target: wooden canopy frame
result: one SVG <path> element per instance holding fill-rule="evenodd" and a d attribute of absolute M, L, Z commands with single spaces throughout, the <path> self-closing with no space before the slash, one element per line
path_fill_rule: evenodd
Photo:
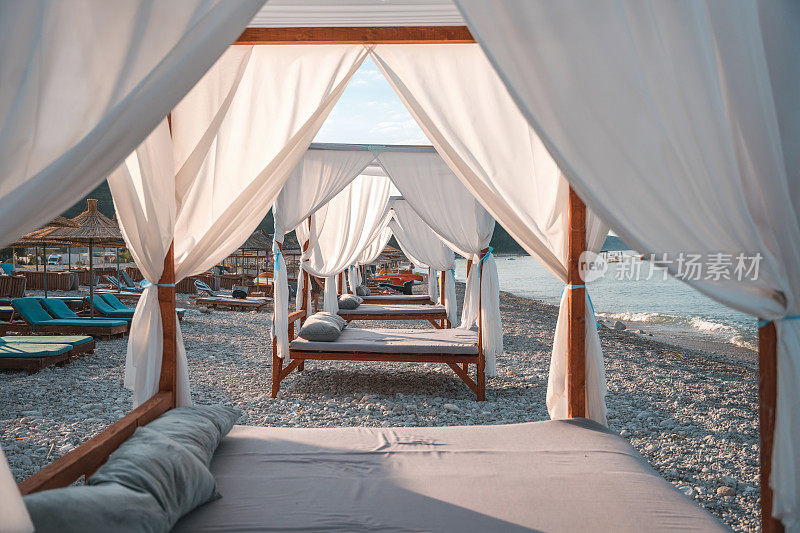
<path fill-rule="evenodd" d="M 158 288 L 158 297 L 163 326 L 163 352 L 159 392 L 152 398 L 99 434 L 19 484 L 22 494 L 68 485 L 84 474 L 90 474 L 140 425 L 145 424 L 176 405 L 176 348 L 174 268 L 173 246 L 164 261 L 164 269 Z M 466 26 L 406 26 L 402 27 L 312 27 L 290 28 L 247 28 L 233 44 L 238 45 L 296 44 L 441 44 L 474 43 L 475 39 Z M 569 303 L 567 376 L 568 412 L 570 417 L 586 417 L 585 358 L 585 290 L 580 279 L 580 255 L 586 248 L 586 206 L 570 187 L 569 204 L 569 259 L 568 263 Z M 780 521 L 772 516 L 772 492 L 769 482 L 771 467 L 777 388 L 777 334 L 774 324 L 770 323 L 759 329 L 759 411 L 761 442 L 761 513 L 762 529 L 765 533 L 780 532 L 784 529 Z M 302 360 L 298 360 L 298 371 L 303 369 Z M 304 295 L 308 290 L 308 284 L 304 285 Z"/>

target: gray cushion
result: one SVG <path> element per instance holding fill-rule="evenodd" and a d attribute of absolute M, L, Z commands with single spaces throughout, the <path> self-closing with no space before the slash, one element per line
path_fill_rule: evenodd
<path fill-rule="evenodd" d="M 197 405 L 178 408 L 171 410 L 147 425 L 149 429 L 157 431 L 184 446 L 203 463 L 208 466 L 214 453 L 221 439 L 230 431 L 240 414 L 239 410 L 221 405 L 209 406 Z"/>
<path fill-rule="evenodd" d="M 95 486 L 76 486 L 39 492 L 23 497 L 37 533 L 83 533 L 112 531 L 120 533 L 146 533 L 165 532 L 169 530 L 169 520 L 165 512 L 150 493 L 131 489 L 116 483 L 106 483 Z"/>
<path fill-rule="evenodd" d="M 300 330 L 298 336 L 310 341 L 325 342 L 335 341 L 339 336 L 343 328 L 347 325 L 346 321 L 337 315 L 327 312 L 318 312 L 307 319 Z"/>
<path fill-rule="evenodd" d="M 346 294 L 339 297 L 339 307 L 342 309 L 352 310 L 357 308 L 363 301 L 361 297 L 351 294 Z"/>
<path fill-rule="evenodd" d="M 369 296 L 371 292 L 369 288 L 364 285 L 361 285 L 356 288 L 356 295 L 363 297 L 364 296 Z"/>
<path fill-rule="evenodd" d="M 87 480 L 87 485 L 94 486 L 110 483 L 117 483 L 132 490 L 151 494 L 166 516 L 167 521 L 165 530 L 170 530 L 179 518 L 200 505 L 219 497 L 214 478 L 205 464 L 183 445 L 148 427 L 139 427 L 130 438 L 111 454 L 107 462 L 99 468 L 97 472 Z"/>

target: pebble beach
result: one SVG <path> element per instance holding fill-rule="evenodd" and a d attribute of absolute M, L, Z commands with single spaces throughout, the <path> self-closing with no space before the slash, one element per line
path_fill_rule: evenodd
<path fill-rule="evenodd" d="M 271 343 L 269 336 L 270 313 L 208 311 L 179 300 L 178 305 L 189 308 L 181 326 L 188 354 L 194 402 L 205 404 L 224 403 L 241 409 L 240 425 L 312 427 L 370 426 L 432 426 L 518 423 L 548 419 L 545 400 L 552 337 L 558 312 L 555 306 L 501 292 L 505 353 L 498 361 L 498 376 L 487 381 L 487 402 L 479 402 L 445 365 L 392 363 L 308 362 L 304 373 L 294 373 L 283 382 L 280 398 L 270 399 Z M 759 457 L 757 363 L 736 350 L 703 350 L 701 346 L 679 346 L 642 334 L 600 326 L 608 386 L 608 426 L 629 441 L 665 479 L 736 531 L 756 531 L 759 526 Z M 95 354 L 80 357 L 64 367 L 51 367 L 29 377 L 23 372 L 0 371 L 0 442 L 18 482 L 75 447 L 131 410 L 131 393 L 122 386 L 127 338 L 98 342 Z M 364 327 L 398 327 L 373 321 Z M 401 327 L 425 327 L 424 323 L 406 323 Z M 463 284 L 458 284 L 459 299 L 463 296 Z"/>

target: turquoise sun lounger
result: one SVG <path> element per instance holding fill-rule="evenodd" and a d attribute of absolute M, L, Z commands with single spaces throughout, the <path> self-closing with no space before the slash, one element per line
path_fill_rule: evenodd
<path fill-rule="evenodd" d="M 96 311 L 107 317 L 131 320 L 136 310 L 127 306 L 122 302 L 112 293 L 102 293 L 94 296 L 94 307 Z M 182 319 L 186 310 L 182 308 L 175 308 L 179 319 Z"/>
<path fill-rule="evenodd" d="M 0 345 L 7 344 L 67 344 L 72 346 L 72 354 L 89 353 L 94 352 L 95 346 L 95 341 L 92 336 L 82 335 L 54 335 L 50 336 L 44 335 L 9 335 L 0 337 Z"/>
<path fill-rule="evenodd" d="M 73 351 L 73 346 L 69 344 L 47 343 L 34 343 L 0 342 L 0 369 L 23 369 L 32 374 L 47 366 L 67 363 Z"/>
<path fill-rule="evenodd" d="M 123 320 L 103 319 L 93 319 L 80 317 L 70 310 L 63 301 L 50 299 L 40 299 L 32 297 L 25 297 L 12 300 L 12 305 L 17 313 L 24 319 L 34 333 L 57 333 L 72 335 L 79 334 L 100 337 L 109 337 L 126 333 L 128 329 L 128 322 Z M 48 310 L 52 313 L 59 318 L 53 318 Z"/>

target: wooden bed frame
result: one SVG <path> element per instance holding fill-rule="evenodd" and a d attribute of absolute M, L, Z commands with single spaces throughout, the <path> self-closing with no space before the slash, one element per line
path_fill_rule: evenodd
<path fill-rule="evenodd" d="M 423 300 L 408 300 L 401 298 L 390 298 L 391 294 L 380 294 L 372 295 L 371 293 L 369 301 L 365 299 L 364 303 L 369 304 L 379 304 L 402 305 L 436 305 L 430 298 Z"/>
<path fill-rule="evenodd" d="M 338 314 L 348 322 L 355 321 L 365 321 L 386 320 L 393 321 L 416 320 L 426 320 L 437 329 L 451 328 L 451 324 L 447 317 L 446 310 L 437 310 L 420 314 L 416 314 L 397 312 L 375 313 L 352 313 Z"/>
<path fill-rule="evenodd" d="M 250 300 L 243 299 L 239 301 L 220 301 L 213 298 L 205 297 L 199 297 L 194 300 L 194 302 L 199 305 L 203 305 L 208 308 L 213 309 L 225 309 L 235 311 L 261 311 L 266 305 L 270 303 L 269 300 L 262 302 L 257 302 Z"/>
<path fill-rule="evenodd" d="M 163 328 L 163 353 L 159 393 L 103 432 L 37 473 L 19 485 L 23 494 L 67 485 L 82 475 L 93 472 L 139 425 L 143 425 L 175 406 L 176 372 L 175 288 L 167 285 L 175 282 L 173 246 L 169 248 L 158 292 Z M 233 45 L 274 44 L 421 44 L 476 43 L 469 29 L 463 26 L 408 26 L 404 27 L 328 27 L 246 28 Z M 569 202 L 568 265 L 569 300 L 568 311 L 567 397 L 569 417 L 586 417 L 585 361 L 585 293 L 580 276 L 580 256 L 586 249 L 586 206 L 570 186 Z M 759 329 L 759 409 L 761 444 L 760 456 L 761 524 L 763 533 L 780 532 L 784 530 L 780 520 L 772 516 L 772 489 L 769 482 L 773 447 L 777 383 L 777 335 L 774 323 L 770 322 Z M 302 370 L 302 360 L 298 360 L 297 369 Z"/>

